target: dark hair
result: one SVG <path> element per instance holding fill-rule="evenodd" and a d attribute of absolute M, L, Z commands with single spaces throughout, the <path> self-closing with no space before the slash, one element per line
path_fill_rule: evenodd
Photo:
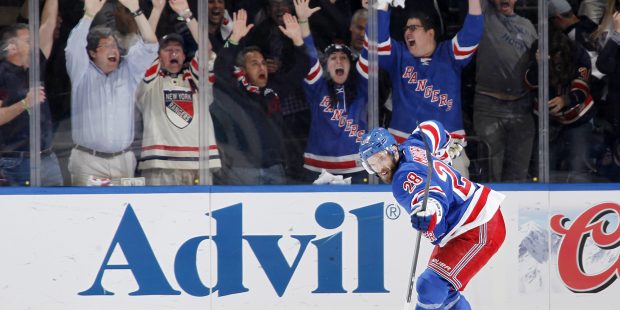
<path fill-rule="evenodd" d="M 96 26 L 91 28 L 87 36 L 87 51 L 91 51 L 95 52 L 99 44 L 101 39 L 112 37 L 118 45 L 118 41 L 117 32 L 111 28 L 103 26 Z M 119 51 L 124 54 L 122 50 Z M 120 45 L 119 48 L 120 49 Z"/>
<path fill-rule="evenodd" d="M 347 78 L 344 83 L 345 95 L 345 99 L 346 103 L 350 104 L 357 95 L 357 79 L 358 77 L 353 70 L 356 70 L 355 61 L 350 57 L 348 57 L 350 64 L 350 69 Z M 338 106 L 339 101 L 338 97 L 336 93 L 336 85 L 328 74 L 327 79 L 329 100 L 328 104 L 330 108 L 334 108 Z M 327 56 L 324 61 L 327 62 Z"/>
<path fill-rule="evenodd" d="M 262 50 L 257 46 L 248 46 L 244 48 L 237 54 L 236 61 L 236 65 L 239 67 L 243 67 L 245 64 L 245 55 L 251 52 L 257 52 L 264 56 Z"/>
<path fill-rule="evenodd" d="M 437 42 L 439 37 L 440 32 L 439 27 L 435 18 L 428 13 L 421 10 L 415 10 L 408 12 L 406 22 L 410 19 L 418 19 L 426 32 L 427 31 L 433 28 L 434 32 L 434 38 Z"/>
<path fill-rule="evenodd" d="M 570 83 L 573 78 L 576 67 L 576 61 L 574 52 L 575 48 L 575 44 L 563 33 L 559 31 L 550 31 L 549 48 L 550 63 L 549 68 L 549 79 L 551 87 L 564 87 L 570 84 Z M 554 57 L 553 56 L 559 54 L 560 58 L 558 62 L 553 61 Z"/>
<path fill-rule="evenodd" d="M 0 44 L 0 59 L 4 59 L 8 56 L 8 52 L 7 47 L 8 49 L 9 44 L 14 43 L 15 39 L 17 38 L 17 34 L 19 30 L 23 30 L 24 29 L 29 30 L 29 25 L 22 23 L 16 23 L 6 28 L 2 34 L 2 41 Z"/>

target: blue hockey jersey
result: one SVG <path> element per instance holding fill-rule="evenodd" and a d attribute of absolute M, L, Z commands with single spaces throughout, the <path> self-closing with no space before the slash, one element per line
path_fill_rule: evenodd
<path fill-rule="evenodd" d="M 389 35 L 389 12 L 378 10 L 378 42 L 379 67 L 387 71 L 392 82 L 393 113 L 389 129 L 399 143 L 405 140 L 415 128 L 417 124 L 426 120 L 433 119 L 441 121 L 449 132 L 454 136 L 461 138 L 465 135 L 463 124 L 461 106 L 461 70 L 472 59 L 482 35 L 484 19 L 482 15 L 467 15 L 463 26 L 453 39 L 439 42 L 431 58 L 419 58 L 412 55 L 404 42 L 391 39 Z"/>
<path fill-rule="evenodd" d="M 364 170 L 359 160 L 358 150 L 360 141 L 367 128 L 368 70 L 366 56 L 368 51 L 364 49 L 354 68 L 350 74 L 357 74 L 356 94 L 352 102 L 346 102 L 345 86 L 337 86 L 336 91 L 338 98 L 337 107 L 330 106 L 329 84 L 325 76 L 316 51 L 312 36 L 304 38 L 311 68 L 304 81 L 304 90 L 310 106 L 311 116 L 311 122 L 308 141 L 304 155 L 304 168 L 321 173 L 321 169 L 325 169 L 329 172 L 341 174 L 358 172 Z"/>
<path fill-rule="evenodd" d="M 429 198 L 433 198 L 441 204 L 443 217 L 433 230 L 425 233 L 432 243 L 437 245 L 442 246 L 452 239 L 464 233 L 489 221 L 497 211 L 503 199 L 504 195 L 485 186 L 471 181 L 461 176 L 459 172 L 443 162 L 433 157 L 432 162 L 432 174 L 429 191 Z M 399 151 L 401 155 L 399 165 L 393 177 L 392 188 L 394 196 L 402 208 L 411 214 L 413 206 L 417 203 L 423 201 L 425 192 L 425 183 L 427 179 L 428 163 L 424 143 L 420 138 L 419 133 L 414 133 L 405 142 L 399 145 Z"/>

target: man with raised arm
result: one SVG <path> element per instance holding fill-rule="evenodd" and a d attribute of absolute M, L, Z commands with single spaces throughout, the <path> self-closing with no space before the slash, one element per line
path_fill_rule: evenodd
<path fill-rule="evenodd" d="M 480 0 L 468 0 L 469 10 L 462 28 L 451 40 L 437 42 L 440 29 L 437 21 L 423 11 L 410 11 L 405 27 L 403 41 L 397 41 L 389 36 L 390 21 L 389 4 L 393 2 L 402 7 L 404 0 L 378 0 L 378 38 L 379 66 L 388 72 L 392 83 L 393 112 L 389 130 L 399 142 L 404 141 L 420 122 L 432 119 L 441 121 L 454 139 L 454 143 L 464 144 L 465 135 L 461 107 L 461 73 L 463 68 L 472 59 L 483 32 L 483 17 L 481 13 Z M 465 176 L 468 176 L 469 161 L 464 151 L 454 161 L 454 167 Z"/>
<path fill-rule="evenodd" d="M 415 310 L 439 309 L 468 310 L 472 308 L 460 292 L 464 290 L 470 280 L 483 268 L 500 248 L 505 238 L 505 224 L 500 208 L 504 195 L 478 183 L 471 182 L 450 166 L 451 160 L 458 155 L 458 149 L 450 142 L 451 137 L 440 122 L 431 120 L 423 122 L 400 146 L 386 129 L 379 127 L 374 129 L 363 137 L 359 150 L 362 163 L 369 173 L 378 175 L 384 183 L 392 183 L 392 192 L 399 205 L 410 214 L 412 227 L 425 235 L 435 247 L 428 261 L 428 266 L 416 280 L 417 301 Z"/>
<path fill-rule="evenodd" d="M 198 73 L 199 65 L 197 55 L 186 65 L 186 55 L 184 49 L 184 39 L 178 33 L 171 33 L 161 38 L 159 45 L 159 57 L 146 72 L 145 77 L 139 87 L 137 94 L 137 107 L 143 123 L 142 149 L 138 167 L 141 176 L 145 177 L 147 185 L 194 185 L 199 183 L 199 127 L 205 125 L 200 123 L 198 113 L 206 113 L 210 119 L 208 106 L 211 102 L 211 82 L 207 84 L 208 103 L 199 105 L 199 78 Z M 187 0 L 169 0 L 170 7 L 184 20 L 196 42 L 198 42 L 198 24 L 189 7 Z M 209 168 L 212 169 L 221 167 L 212 126 L 207 129 L 208 140 Z"/>
<path fill-rule="evenodd" d="M 126 55 L 122 55 L 114 30 L 104 27 L 94 27 L 89 31 L 93 18 L 105 4 L 106 0 L 84 0 L 84 16 L 70 34 L 65 51 L 68 71 L 72 84 L 72 135 L 75 146 L 71 153 L 68 168 L 71 175 L 73 185 L 87 185 L 90 178 L 103 179 L 117 179 L 134 176 L 136 161 L 135 155 L 129 148 L 134 139 L 134 124 L 135 92 L 146 70 L 157 56 L 158 45 L 156 36 L 139 6 L 139 0 L 117 0 L 131 12 L 138 26 L 141 36 L 137 43 L 130 48 Z"/>
<path fill-rule="evenodd" d="M 218 54 L 214 66 L 215 77 L 214 100 L 211 111 L 216 131 L 216 138 L 222 156 L 223 174 L 222 182 L 228 184 L 282 184 L 286 182 L 284 171 L 285 150 L 283 136 L 283 118 L 281 110 L 279 94 L 274 90 L 273 85 L 287 83 L 295 79 L 302 80 L 308 70 L 306 51 L 299 24 L 295 18 L 288 13 L 283 15 L 283 26 L 279 26 L 280 31 L 294 43 L 294 56 L 300 63 L 286 71 L 272 77 L 267 68 L 267 64 L 262 50 L 256 46 L 240 47 L 244 38 L 252 28 L 254 24 L 247 24 L 247 13 L 243 9 L 233 13 L 233 31 L 227 42 Z"/>
<path fill-rule="evenodd" d="M 43 88 L 39 89 L 39 100 L 35 103 L 33 85 L 29 85 L 31 35 L 28 24 L 19 23 L 12 26 L 4 33 L 0 50 L 0 105 L 0 175 L 4 175 L 9 185 L 20 186 L 30 186 L 30 162 L 34 156 L 30 155 L 30 114 L 35 105 L 40 104 L 40 152 L 41 164 L 40 171 L 41 186 L 63 186 L 63 181 L 57 157 L 52 150 L 52 144 L 53 136 L 51 111 Z M 58 17 L 58 0 L 47 0 L 43 9 L 38 33 L 40 45 L 40 52 L 35 54 L 38 58 L 39 63 L 40 76 L 44 75 L 47 61 L 50 56 L 54 40 L 54 30 L 56 26 Z"/>

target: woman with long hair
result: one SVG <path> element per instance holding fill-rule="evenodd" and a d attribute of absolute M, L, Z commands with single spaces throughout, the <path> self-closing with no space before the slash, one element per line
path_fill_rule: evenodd
<path fill-rule="evenodd" d="M 552 30 L 549 34 L 549 98 L 548 105 L 550 117 L 550 140 L 550 161 L 552 173 L 562 171 L 560 178 L 554 181 L 567 182 L 585 182 L 589 181 L 586 171 L 586 154 L 591 140 L 593 109 L 594 101 L 591 96 L 589 83 L 591 71 L 591 62 L 586 50 L 580 45 L 572 41 L 564 33 Z M 532 59 L 536 59 L 526 73 L 526 83 L 532 88 L 538 88 L 538 70 L 541 56 L 537 50 L 538 42 L 532 44 L 535 55 Z"/>
<path fill-rule="evenodd" d="M 321 8 L 309 8 L 309 0 L 295 0 L 295 8 L 298 21 L 301 27 L 309 58 L 310 70 L 304 81 L 304 90 L 311 109 L 311 121 L 309 137 L 304 154 L 304 168 L 308 170 L 307 177 L 308 181 L 314 180 L 319 176 L 323 169 L 330 173 L 351 177 L 351 183 L 366 183 L 368 176 L 360 162 L 358 153 L 359 143 L 367 128 L 367 82 L 368 72 L 366 59 L 367 55 L 367 48 L 363 50 L 359 60 L 354 61 L 350 48 L 343 44 L 331 44 L 325 50 L 323 56 L 328 74 L 324 76 L 323 71 L 308 23 L 308 18 Z"/>

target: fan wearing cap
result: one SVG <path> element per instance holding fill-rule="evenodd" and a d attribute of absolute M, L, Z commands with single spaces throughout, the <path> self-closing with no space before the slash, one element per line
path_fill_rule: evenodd
<path fill-rule="evenodd" d="M 367 66 L 365 65 L 367 50 L 363 50 L 361 59 L 355 63 L 350 48 L 343 44 L 331 44 L 325 49 L 323 57 L 326 64 L 327 74 L 325 74 L 317 53 L 307 20 L 313 13 L 318 11 L 320 7 L 309 8 L 309 0 L 296 0 L 294 4 L 307 50 L 308 58 L 311 67 L 304 81 L 304 90 L 311 109 L 311 122 L 308 142 L 304 154 L 304 167 L 307 171 L 306 181 L 310 182 L 316 179 L 323 169 L 333 174 L 341 174 L 352 179 L 352 183 L 362 183 L 367 182 L 368 176 L 360 164 L 357 150 L 362 136 L 366 132 L 367 114 Z"/>
<path fill-rule="evenodd" d="M 392 193 L 397 202 L 410 216 L 412 227 L 422 233 L 435 247 L 428 261 L 428 266 L 416 280 L 417 300 L 415 310 L 443 309 L 468 310 L 472 308 L 466 298 L 461 293 L 473 277 L 484 267 L 500 248 L 505 238 L 506 231 L 500 205 L 505 196 L 481 184 L 470 181 L 436 155 L 449 153 L 452 144 L 450 135 L 439 121 L 430 120 L 421 123 L 405 141 L 399 145 L 389 131 L 379 126 L 363 136 L 359 149 L 361 160 L 369 173 L 375 173 L 386 183 L 391 183 Z M 458 153 L 452 153 L 449 157 L 457 157 Z M 427 192 L 425 184 L 430 181 Z M 427 157 L 427 150 L 432 153 Z"/>
<path fill-rule="evenodd" d="M 158 58 L 147 71 L 137 91 L 137 109 L 141 117 L 143 132 L 141 138 L 142 149 L 138 164 L 138 172 L 145 177 L 146 185 L 194 185 L 199 183 L 199 113 L 207 113 L 209 118 L 208 106 L 211 100 L 206 104 L 199 107 L 198 88 L 198 60 L 195 56 L 187 65 L 184 49 L 184 41 L 182 36 L 176 33 L 172 33 L 160 38 L 159 45 Z M 192 35 L 198 34 L 198 24 L 191 14 L 186 0 L 176 0 L 170 2 L 171 7 L 177 14 L 191 16 L 185 20 Z M 209 167 L 213 169 L 221 166 L 213 128 L 207 130 Z M 207 94 L 211 94 L 211 83 L 207 83 Z M 195 35 L 194 40 L 199 41 Z"/>

